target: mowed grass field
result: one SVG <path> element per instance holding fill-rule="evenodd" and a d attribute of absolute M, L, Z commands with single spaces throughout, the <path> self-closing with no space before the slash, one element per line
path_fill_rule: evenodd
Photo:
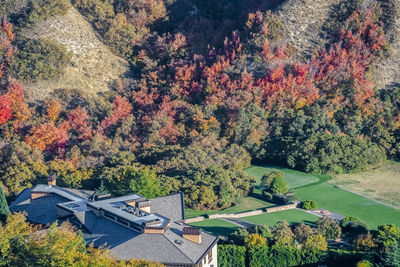
<path fill-rule="evenodd" d="M 280 170 L 285 173 L 285 177 L 288 183 L 290 188 L 294 188 L 317 182 L 319 181 L 319 178 L 313 175 L 290 169 L 273 166 L 266 165 L 262 166 L 257 166 L 253 165 L 245 169 L 244 168 L 244 172 L 251 176 L 253 176 L 256 180 L 255 193 L 261 193 L 262 190 L 259 185 L 260 185 L 262 176 L 269 170 Z"/>
<path fill-rule="evenodd" d="M 400 226 L 400 210 L 395 209 L 364 197 L 358 195 L 344 190 L 327 183 L 319 184 L 301 187 L 295 190 L 296 196 L 301 200 L 315 200 L 317 203 L 319 208 L 323 208 L 343 215 L 356 217 L 368 224 L 369 228 L 376 229 L 379 224 L 393 223 Z"/>
<path fill-rule="evenodd" d="M 243 212 L 253 210 L 259 209 L 274 205 L 274 204 L 252 197 L 248 196 L 249 197 L 241 197 L 236 199 L 231 207 L 224 209 L 220 210 L 206 211 L 201 211 L 190 209 L 185 209 L 185 218 L 190 218 L 194 217 L 207 215 L 216 214 L 226 213 L 226 214 Z"/>
<path fill-rule="evenodd" d="M 315 200 L 320 208 L 326 209 L 346 216 L 354 216 L 367 223 L 370 228 L 375 229 L 379 224 L 392 223 L 400 226 L 400 210 L 392 208 L 362 196 L 346 191 L 328 183 L 329 177 L 325 175 L 320 175 L 310 174 L 292 170 L 270 166 L 253 166 L 245 170 L 249 175 L 253 175 L 257 179 L 261 179 L 262 175 L 269 169 L 274 168 L 284 171 L 288 182 L 291 188 L 295 188 L 296 196 L 301 200 Z M 302 219 L 299 216 L 299 221 Z"/>
<path fill-rule="evenodd" d="M 190 225 L 197 227 L 199 227 L 206 232 L 207 232 L 214 235 L 227 236 L 231 233 L 233 232 L 240 227 L 236 225 L 220 219 L 209 219 L 211 220 L 206 220 L 199 222 L 191 223 Z"/>
<path fill-rule="evenodd" d="M 349 190 L 394 206 L 400 208 L 400 162 L 389 161 L 388 163 L 378 168 L 369 171 L 346 174 L 334 175 L 330 183 L 337 185 Z"/>
<path fill-rule="evenodd" d="M 297 223 L 304 223 L 311 226 L 315 224 L 319 217 L 306 212 L 301 210 L 293 209 L 294 210 L 289 210 L 271 213 L 264 213 L 264 214 L 247 217 L 242 218 L 242 220 L 247 221 L 251 223 L 260 225 L 264 224 L 265 225 L 272 226 L 282 220 L 286 221 L 290 224 Z"/>

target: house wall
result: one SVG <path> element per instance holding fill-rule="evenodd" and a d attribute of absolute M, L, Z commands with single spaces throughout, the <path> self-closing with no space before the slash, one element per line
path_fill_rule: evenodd
<path fill-rule="evenodd" d="M 57 214 L 58 218 L 62 218 L 72 215 L 73 213 L 67 210 L 57 206 Z"/>

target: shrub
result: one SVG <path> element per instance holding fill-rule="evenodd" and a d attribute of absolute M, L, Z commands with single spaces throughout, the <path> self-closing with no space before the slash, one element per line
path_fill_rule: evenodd
<path fill-rule="evenodd" d="M 305 200 L 307 201 L 303 201 L 301 205 L 302 208 L 307 210 L 316 209 L 317 207 L 317 203 L 313 200 Z"/>
<path fill-rule="evenodd" d="M 297 199 L 296 198 L 295 195 L 285 195 L 275 194 L 277 195 L 273 195 L 272 200 L 274 203 L 279 204 L 285 205 L 290 203 Z"/>
<path fill-rule="evenodd" d="M 352 221 L 354 222 L 349 222 L 343 230 L 346 232 L 353 234 L 363 234 L 368 232 L 368 228 L 366 224 L 364 222 L 358 221 Z"/>
<path fill-rule="evenodd" d="M 359 235 L 356 240 L 355 239 L 353 244 L 356 250 L 363 251 L 369 251 L 374 248 L 376 247 L 376 245 L 372 238 L 372 235 L 368 232 L 367 234 Z"/>
<path fill-rule="evenodd" d="M 272 201 L 273 197 L 273 196 L 269 191 L 268 189 L 264 189 L 262 192 L 262 194 L 263 198 L 267 201 Z"/>
<path fill-rule="evenodd" d="M 373 267 L 373 265 L 370 261 L 366 260 L 361 260 L 363 261 L 359 261 L 356 265 L 356 267 Z"/>
<path fill-rule="evenodd" d="M 24 23 L 30 25 L 46 19 L 52 16 L 59 15 L 65 15 L 70 7 L 69 0 L 37 0 L 31 2 L 30 11 L 25 19 Z"/>
<path fill-rule="evenodd" d="M 360 260 L 364 259 L 368 256 L 371 255 L 370 253 L 355 251 L 340 250 L 330 249 L 328 253 L 328 258 L 327 258 L 325 263 L 329 266 L 355 266 Z"/>
<path fill-rule="evenodd" d="M 245 244 L 245 241 L 248 236 L 249 236 L 249 232 L 245 229 L 244 228 L 240 228 L 238 229 L 229 235 L 229 240 L 233 241 L 235 245 L 237 245 L 241 246 Z"/>
<path fill-rule="evenodd" d="M 41 80 L 46 80 L 54 78 L 61 74 L 70 61 L 71 56 L 67 51 L 66 47 L 58 42 L 46 39 L 39 39 L 37 40 L 29 39 L 23 41 L 18 44 L 18 52 L 12 59 L 10 65 L 12 73 L 19 79 L 26 81 L 35 82 Z"/>
<path fill-rule="evenodd" d="M 267 246 L 267 239 L 258 234 L 254 233 L 249 235 L 245 238 L 245 243 L 246 247 L 259 246 Z"/>
<path fill-rule="evenodd" d="M 242 246 L 230 245 L 218 245 L 218 266 L 221 267 L 232 267 L 230 266 L 244 267 L 245 265 L 246 253 L 246 248 Z"/>
<path fill-rule="evenodd" d="M 340 221 L 340 225 L 342 228 L 346 227 L 349 222 L 352 222 L 359 221 L 359 219 L 351 216 L 347 216 Z"/>

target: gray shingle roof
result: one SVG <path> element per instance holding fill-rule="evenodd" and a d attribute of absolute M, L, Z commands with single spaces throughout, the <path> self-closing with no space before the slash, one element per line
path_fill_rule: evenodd
<path fill-rule="evenodd" d="M 173 195 L 151 199 L 151 217 L 156 213 L 171 220 L 171 226 L 162 234 L 151 234 L 139 233 L 106 218 L 102 217 L 98 217 L 90 210 L 83 209 L 82 207 L 77 208 L 74 217 L 83 227 L 83 236 L 88 244 L 92 243 L 97 247 L 107 245 L 115 256 L 121 259 L 139 258 L 166 263 L 180 263 L 197 264 L 208 250 L 217 242 L 218 238 L 206 233 L 201 233 L 202 243 L 198 244 L 183 238 L 181 231 L 185 225 L 174 222 L 184 220 L 184 211 L 183 194 L 175 194 Z M 10 206 L 10 210 L 14 212 L 25 211 L 28 215 L 28 220 L 35 223 L 46 224 L 52 223 L 57 220 L 57 204 L 63 203 L 65 204 L 72 201 L 77 201 L 82 204 L 84 202 L 91 206 L 104 208 L 108 207 L 136 197 L 141 198 L 139 195 L 132 195 L 119 198 L 109 199 L 93 202 L 87 202 L 87 198 L 76 191 L 55 186 L 49 187 L 46 185 L 39 185 L 34 188 L 24 190 Z M 32 191 L 53 193 L 46 196 L 37 198 L 33 200 L 30 199 Z"/>
<path fill-rule="evenodd" d="M 159 214 L 168 218 L 173 222 L 184 220 L 184 210 L 183 193 L 179 193 L 171 195 L 162 197 L 154 198 L 150 200 L 151 204 L 151 212 L 154 213 L 152 212 Z"/>
<path fill-rule="evenodd" d="M 31 189 L 25 189 L 10 206 L 10 210 L 13 212 L 26 212 L 28 220 L 34 223 L 46 225 L 54 222 L 58 219 L 57 214 L 57 204 L 65 202 L 69 200 L 65 198 L 58 195 L 52 194 L 32 200 L 30 199 L 31 193 Z"/>

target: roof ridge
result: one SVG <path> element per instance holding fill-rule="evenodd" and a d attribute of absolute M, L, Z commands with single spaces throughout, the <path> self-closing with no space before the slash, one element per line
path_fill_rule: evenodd
<path fill-rule="evenodd" d="M 187 254 L 183 252 L 175 243 L 170 240 L 163 234 L 161 235 L 176 248 L 188 259 L 189 259 L 189 261 L 194 264 L 196 263 L 186 255 Z M 167 232 L 169 230 L 168 228 Z"/>

